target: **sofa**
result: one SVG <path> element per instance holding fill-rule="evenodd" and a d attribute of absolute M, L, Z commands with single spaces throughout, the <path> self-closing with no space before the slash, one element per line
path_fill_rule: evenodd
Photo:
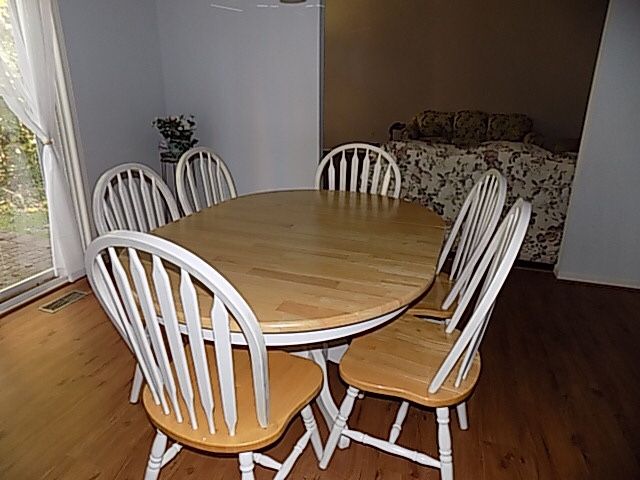
<path fill-rule="evenodd" d="M 539 146 L 541 136 L 533 132 L 531 119 L 521 114 L 489 114 L 482 112 L 463 111 L 454 113 L 427 111 L 417 115 L 407 124 L 394 124 L 390 130 L 393 138 L 381 146 L 396 158 L 402 177 L 401 198 L 421 203 L 439 213 L 449 224 L 453 222 L 467 194 L 478 177 L 487 169 L 495 168 L 504 174 L 508 183 L 506 211 L 519 196 L 532 202 L 532 220 L 519 256 L 521 260 L 554 265 L 557 260 L 577 157 L 575 152 L 553 153 Z"/>

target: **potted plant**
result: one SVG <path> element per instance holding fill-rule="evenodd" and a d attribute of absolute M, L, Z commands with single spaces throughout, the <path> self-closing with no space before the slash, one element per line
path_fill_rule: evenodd
<path fill-rule="evenodd" d="M 178 115 L 180 116 L 157 117 L 152 123 L 162 136 L 159 147 L 161 162 L 176 163 L 182 154 L 197 144 L 198 141 L 194 135 L 196 128 L 196 123 L 193 116 Z"/>

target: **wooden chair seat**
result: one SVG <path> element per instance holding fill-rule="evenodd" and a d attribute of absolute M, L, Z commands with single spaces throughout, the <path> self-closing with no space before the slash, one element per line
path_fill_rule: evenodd
<path fill-rule="evenodd" d="M 432 394 L 428 393 L 428 387 L 444 359 L 449 353 L 460 332 L 456 330 L 450 334 L 446 334 L 443 325 L 426 321 L 411 315 L 406 314 L 380 329 L 353 340 L 340 364 L 340 374 L 348 384 L 364 391 L 397 397 L 429 407 L 438 407 L 456 405 L 469 396 L 478 379 L 481 365 L 480 355 L 476 354 L 471 368 L 467 377 L 458 388 L 454 386 L 455 375 L 450 375 L 438 392 Z"/>
<path fill-rule="evenodd" d="M 249 350 L 237 348 L 233 350 L 238 418 L 235 436 L 229 435 L 225 426 L 222 408 L 214 408 L 215 435 L 209 432 L 205 415 L 198 401 L 196 401 L 196 413 L 198 428 L 194 430 L 188 422 L 186 405 L 180 396 L 180 407 L 184 418 L 182 423 L 178 423 L 173 415 L 164 415 L 161 405 L 155 405 L 150 389 L 146 385 L 143 394 L 143 403 L 152 423 L 162 432 L 183 444 L 205 451 L 223 453 L 235 453 L 258 450 L 278 440 L 293 417 L 301 411 L 318 393 L 323 381 L 322 371 L 316 364 L 309 360 L 291 355 L 285 352 L 268 350 L 270 401 L 270 422 L 267 428 L 262 428 L 257 421 Z M 222 405 L 217 382 L 218 375 L 213 351 L 208 351 L 207 356 L 215 405 Z M 194 375 L 189 348 L 185 348 L 190 370 Z M 213 345 L 206 343 L 206 350 L 213 350 Z M 194 393 L 197 397 L 197 386 Z"/>
<path fill-rule="evenodd" d="M 417 302 L 408 309 L 407 313 L 411 315 L 425 317 L 441 319 L 448 319 L 452 317 L 458 302 L 454 301 L 452 305 L 446 310 L 441 309 L 442 304 L 453 287 L 454 282 L 452 282 L 447 274 L 441 272 L 435 278 L 431 287 L 424 296 L 420 298 Z"/>

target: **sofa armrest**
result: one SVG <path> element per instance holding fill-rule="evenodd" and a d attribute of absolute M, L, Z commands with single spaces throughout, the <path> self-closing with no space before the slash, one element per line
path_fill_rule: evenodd
<path fill-rule="evenodd" d="M 543 147 L 544 141 L 544 139 L 542 135 L 538 133 L 531 131 L 525 135 L 523 139 L 523 143 L 528 144 L 533 144 L 538 146 Z"/>
<path fill-rule="evenodd" d="M 406 123 L 399 122 L 395 122 L 390 126 L 388 131 L 389 135 L 389 140 L 391 141 L 399 139 L 402 139 L 404 135 L 403 134 L 406 130 Z M 398 134 L 395 133 L 399 131 L 400 133 Z"/>

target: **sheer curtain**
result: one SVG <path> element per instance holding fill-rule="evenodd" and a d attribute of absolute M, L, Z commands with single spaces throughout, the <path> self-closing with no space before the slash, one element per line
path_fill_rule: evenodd
<path fill-rule="evenodd" d="M 2 32 L 4 41 L 13 40 L 16 49 L 1 49 L 5 52 L 0 57 L 0 93 L 9 107 L 23 123 L 31 129 L 42 143 L 41 162 L 49 213 L 53 260 L 57 276 L 74 280 L 83 274 L 83 249 L 62 155 L 63 149 L 57 140 L 56 93 L 54 50 L 55 42 L 52 6 L 51 0 L 7 0 L 11 18 L 10 26 L 0 21 L 0 27 L 11 32 Z"/>

